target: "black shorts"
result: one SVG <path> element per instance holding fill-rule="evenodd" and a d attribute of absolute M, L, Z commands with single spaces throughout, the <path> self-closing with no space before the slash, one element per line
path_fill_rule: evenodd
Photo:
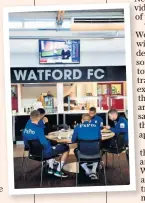
<path fill-rule="evenodd" d="M 65 144 L 57 144 L 57 145 L 53 147 L 51 152 L 49 154 L 45 155 L 45 158 L 54 157 L 58 155 L 65 153 L 63 152 L 68 152 L 69 150 L 69 146 Z"/>

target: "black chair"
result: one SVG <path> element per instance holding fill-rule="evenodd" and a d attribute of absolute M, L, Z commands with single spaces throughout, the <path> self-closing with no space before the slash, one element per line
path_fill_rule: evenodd
<path fill-rule="evenodd" d="M 23 179 L 26 172 L 25 169 L 26 169 L 28 160 L 28 156 L 25 156 L 26 153 L 28 153 L 29 149 L 28 147 L 24 146 L 23 156 L 22 157 L 21 170 L 21 175 Z M 20 131 L 21 133 L 22 138 L 23 136 L 23 129 L 21 129 Z"/>
<path fill-rule="evenodd" d="M 130 146 L 126 145 L 126 157 L 129 165 L 129 147 Z"/>
<path fill-rule="evenodd" d="M 25 178 L 26 170 L 28 159 L 28 155 L 26 158 L 25 154 L 29 152 L 29 148 L 24 146 L 23 156 L 22 157 L 21 170 L 21 174 L 22 178 Z"/>
<path fill-rule="evenodd" d="M 118 158 L 117 161 L 118 159 L 119 170 L 120 168 L 120 173 L 122 181 L 123 181 L 123 177 L 121 169 L 120 160 L 120 154 L 125 151 L 126 152 L 125 134 L 121 133 L 117 135 L 113 138 L 113 141 L 111 145 L 106 148 L 104 148 L 102 149 L 103 155 L 105 152 L 106 156 L 106 168 L 107 166 L 107 153 L 111 153 L 112 155 L 112 166 L 114 166 L 114 155 L 116 154 Z"/>
<path fill-rule="evenodd" d="M 106 175 L 106 173 L 104 163 L 102 160 L 100 148 L 100 140 L 84 140 L 80 139 L 79 141 L 78 139 L 78 147 L 79 148 L 75 149 L 75 153 L 77 160 L 79 164 L 76 162 L 76 170 L 78 167 L 78 165 L 81 166 L 79 165 L 83 162 L 91 163 L 94 162 L 98 162 L 98 170 L 100 167 L 99 168 L 100 163 L 102 163 L 104 171 L 104 177 L 105 185 L 107 184 Z M 76 172 L 76 187 L 78 184 L 78 171 L 77 169 Z"/>
<path fill-rule="evenodd" d="M 43 150 L 44 148 L 42 144 L 37 140 L 30 140 L 28 141 L 29 147 L 29 153 L 28 157 L 29 159 L 41 162 L 41 176 L 40 183 L 40 187 L 42 187 L 43 177 L 43 172 L 44 168 L 46 165 L 46 161 L 53 158 L 58 157 L 59 155 L 54 157 L 46 158 L 44 158 L 43 154 Z"/>

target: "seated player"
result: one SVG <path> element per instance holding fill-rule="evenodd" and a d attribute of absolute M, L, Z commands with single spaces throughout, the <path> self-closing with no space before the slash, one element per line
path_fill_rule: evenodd
<path fill-rule="evenodd" d="M 84 114 L 82 117 L 82 124 L 77 125 L 74 130 L 74 132 L 72 136 L 72 143 L 78 143 L 76 142 L 80 139 L 85 140 L 94 140 L 101 139 L 101 133 L 100 126 L 99 126 L 96 124 L 94 124 L 90 123 L 90 119 L 91 119 L 89 114 Z M 98 179 L 97 173 L 96 172 L 98 164 L 98 162 L 94 162 L 93 165 L 92 170 L 88 168 L 87 163 L 82 163 L 81 166 L 84 169 L 87 176 L 91 177 L 91 179 Z M 93 154 L 93 150 L 91 153 L 89 149 L 88 156 L 90 153 Z M 87 151 L 87 146 L 85 149 L 86 153 Z"/>
<path fill-rule="evenodd" d="M 48 135 L 49 131 L 50 133 L 51 131 L 48 119 L 49 118 L 45 117 L 45 110 L 43 108 L 40 108 L 36 110 L 39 111 L 40 115 L 40 122 L 39 120 L 38 125 L 44 129 L 44 134 L 47 135 Z M 31 122 L 31 119 L 29 119 L 27 123 Z"/>
<path fill-rule="evenodd" d="M 48 119 L 49 118 L 45 117 L 45 110 L 42 108 L 38 108 L 40 109 L 36 109 L 39 111 L 40 115 L 40 120 L 38 124 L 43 127 L 41 128 L 44 128 L 44 131 L 45 135 L 49 135 L 48 134 L 51 130 L 50 131 L 50 126 L 48 120 Z"/>
<path fill-rule="evenodd" d="M 51 132 L 51 128 L 49 124 L 48 118 L 46 117 L 45 116 L 45 110 L 43 108 L 39 108 L 38 110 L 40 114 L 40 118 L 41 118 L 38 124 L 44 129 L 44 134 L 47 135 Z M 50 140 L 52 146 L 53 146 L 57 145 L 57 141 L 54 141 Z M 58 163 L 54 158 L 53 162 L 54 166 L 58 165 Z M 48 172 L 51 173 L 51 171 Z"/>
<path fill-rule="evenodd" d="M 121 133 L 124 133 L 125 135 L 125 139 L 124 141 L 125 145 L 128 145 L 128 121 L 123 117 L 118 115 L 118 113 L 116 109 L 111 109 L 111 111 L 110 109 L 108 113 L 110 120 L 112 120 L 114 123 L 114 127 L 106 126 L 106 129 L 108 129 L 115 133 L 116 136 Z M 114 138 L 104 141 L 102 147 L 106 147 L 104 148 L 114 145 Z"/>
<path fill-rule="evenodd" d="M 58 177 L 67 177 L 61 170 L 68 156 L 69 152 L 69 148 L 68 146 L 63 144 L 57 145 L 54 147 L 52 147 L 50 141 L 46 139 L 44 132 L 44 129 L 38 124 L 41 118 L 39 111 L 35 110 L 31 112 L 30 117 L 30 121 L 28 122 L 27 123 L 24 130 L 23 131 L 23 135 L 24 143 L 26 147 L 29 147 L 28 142 L 30 140 L 38 140 L 42 144 L 44 148 L 43 153 L 44 158 L 47 158 L 51 160 L 48 160 L 49 164 L 49 171 L 48 169 L 49 174 L 53 174 Z M 53 166 L 53 161 L 55 160 L 50 158 L 59 155 L 57 154 L 62 154 L 61 161 L 61 162 L 57 167 L 56 171 L 54 173 Z"/>
<path fill-rule="evenodd" d="M 99 125 L 101 128 L 102 130 L 103 126 L 103 119 L 99 116 L 96 114 L 96 108 L 95 107 L 91 107 L 89 110 L 89 114 L 91 118 L 91 123 L 93 123 Z"/>

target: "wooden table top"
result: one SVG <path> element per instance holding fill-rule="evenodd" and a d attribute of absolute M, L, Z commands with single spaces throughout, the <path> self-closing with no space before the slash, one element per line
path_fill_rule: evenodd
<path fill-rule="evenodd" d="M 66 143 L 70 144 L 72 143 L 71 140 L 73 132 L 72 128 L 71 130 L 66 131 L 62 130 L 49 133 L 46 137 L 47 139 L 57 141 L 59 143 Z M 115 136 L 115 133 L 112 132 L 108 130 L 103 130 L 102 133 L 102 141 L 104 141 L 110 139 Z"/>

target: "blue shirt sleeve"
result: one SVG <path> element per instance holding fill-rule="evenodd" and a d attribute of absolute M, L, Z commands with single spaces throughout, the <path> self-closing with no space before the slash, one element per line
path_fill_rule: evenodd
<path fill-rule="evenodd" d="M 27 148 L 29 148 L 28 141 L 24 135 L 23 136 L 24 146 Z"/>
<path fill-rule="evenodd" d="M 45 149 L 48 148 L 48 142 L 49 142 L 46 138 L 44 134 L 44 130 L 41 128 L 40 127 L 38 137 L 41 144 L 42 144 Z"/>
<path fill-rule="evenodd" d="M 114 128 L 110 128 L 110 130 L 116 134 L 123 133 L 127 133 L 128 131 L 128 123 L 126 119 L 121 119 L 116 125 Z"/>
<path fill-rule="evenodd" d="M 103 120 L 100 116 L 100 127 L 102 131 L 103 128 Z"/>
<path fill-rule="evenodd" d="M 40 120 L 38 124 L 40 127 L 45 128 L 45 124 L 44 124 L 43 120 Z"/>
<path fill-rule="evenodd" d="M 98 138 L 98 139 L 102 139 L 101 129 L 103 129 L 99 126 L 97 126 Z"/>
<path fill-rule="evenodd" d="M 72 143 L 76 143 L 78 139 L 78 127 L 75 127 L 74 132 L 72 136 Z"/>

